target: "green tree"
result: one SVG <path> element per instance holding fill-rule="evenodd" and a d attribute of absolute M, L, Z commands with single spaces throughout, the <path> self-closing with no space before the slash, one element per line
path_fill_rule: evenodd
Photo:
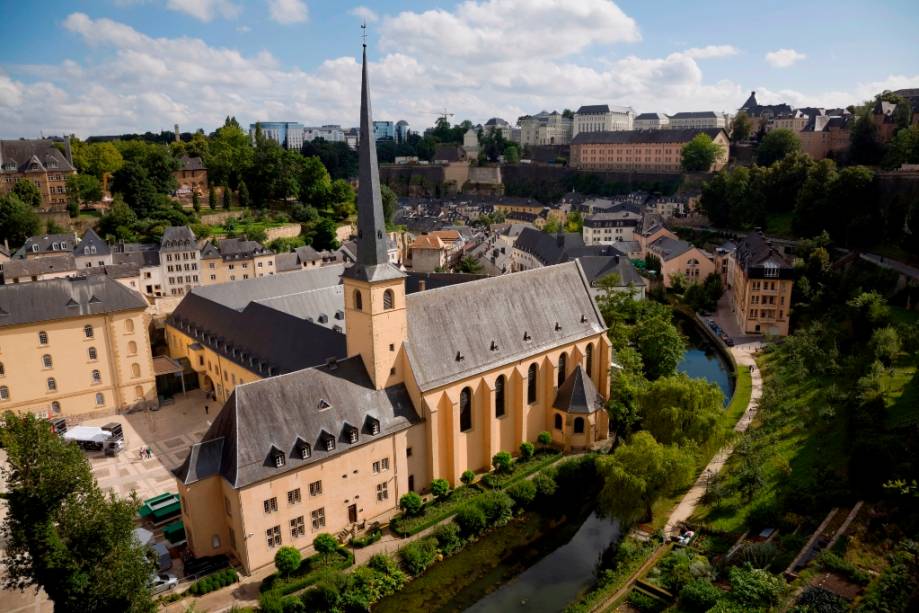
<path fill-rule="evenodd" d="M 32 207 L 37 208 L 41 207 L 42 203 L 42 196 L 41 192 L 34 182 L 23 178 L 16 181 L 10 193 L 16 196 L 24 203 Z"/>
<path fill-rule="evenodd" d="M 537 437 L 537 441 L 541 446 L 546 447 L 550 445 L 552 441 L 550 432 L 545 431 L 541 431 Z"/>
<path fill-rule="evenodd" d="M 659 257 L 654 254 L 649 252 L 645 256 L 645 267 L 648 271 L 660 274 L 662 268 L 662 264 Z"/>
<path fill-rule="evenodd" d="M 247 185 L 244 181 L 240 180 L 239 182 L 238 195 L 238 203 L 241 208 L 248 209 L 251 205 L 251 201 Z"/>
<path fill-rule="evenodd" d="M 312 227 L 312 240 L 311 245 L 317 250 L 334 250 L 339 247 L 339 243 L 336 232 L 337 228 L 335 222 L 330 219 L 324 218 L 320 218 L 318 222 Z"/>
<path fill-rule="evenodd" d="M 215 210 L 217 207 L 217 198 L 215 189 L 212 184 L 209 188 L 208 199 L 208 205 L 211 210 Z"/>
<path fill-rule="evenodd" d="M 520 159 L 520 151 L 519 147 L 515 144 L 508 144 L 504 149 L 504 163 L 509 164 L 514 164 L 519 163 Z"/>
<path fill-rule="evenodd" d="M 68 201 L 75 206 L 78 212 L 80 206 L 88 202 L 96 202 L 101 200 L 103 196 L 101 183 L 95 176 L 87 174 L 76 174 L 68 177 L 66 184 L 66 188 L 68 196 Z"/>
<path fill-rule="evenodd" d="M 387 185 L 381 185 L 380 187 L 385 221 L 388 229 L 392 226 L 395 213 L 398 206 L 398 198 L 394 191 Z"/>
<path fill-rule="evenodd" d="M 120 195 L 116 195 L 109 211 L 100 219 L 100 234 L 105 237 L 109 237 L 120 240 L 133 240 L 133 227 L 138 220 L 137 216 L 132 209 L 128 206 Z"/>
<path fill-rule="evenodd" d="M 84 143 L 75 137 L 71 137 L 71 148 L 73 162 L 79 173 L 91 175 L 102 181 L 105 176 L 113 173 L 119 169 L 123 163 L 122 154 L 112 142 Z"/>
<path fill-rule="evenodd" d="M 156 207 L 157 201 L 157 194 L 155 186 L 146 169 L 140 164 L 134 161 L 128 161 L 112 176 L 111 185 L 111 191 L 122 196 L 126 204 L 141 218 L 147 217 Z"/>
<path fill-rule="evenodd" d="M 525 461 L 529 460 L 534 456 L 535 452 L 535 447 L 532 442 L 527 441 L 523 441 L 520 446 L 520 450 L 521 458 Z"/>
<path fill-rule="evenodd" d="M 800 140 L 794 132 L 788 129 L 780 128 L 769 131 L 766 135 L 760 142 L 757 148 L 756 157 L 757 163 L 762 166 L 768 166 L 782 159 L 787 155 L 800 150 Z"/>
<path fill-rule="evenodd" d="M 465 470 L 461 476 L 461 482 L 466 485 L 470 485 L 475 479 L 475 473 L 470 470 Z"/>
<path fill-rule="evenodd" d="M 749 117 L 745 111 L 739 111 L 733 120 L 731 137 L 734 142 L 739 142 L 748 140 L 752 133 L 752 123 Z"/>
<path fill-rule="evenodd" d="M 299 177 L 299 200 L 305 204 L 313 206 L 321 210 L 329 205 L 332 185 L 332 180 L 327 170 L 318 157 L 305 158 Z"/>
<path fill-rule="evenodd" d="M 786 589 L 786 584 L 783 578 L 773 574 L 766 570 L 753 568 L 749 563 L 742 567 L 731 567 L 728 572 L 731 589 L 730 597 L 733 601 L 748 607 L 768 607 L 778 604 L 780 598 Z"/>
<path fill-rule="evenodd" d="M 887 366 L 891 365 L 900 352 L 901 348 L 900 338 L 896 328 L 889 326 L 876 329 L 873 333 L 869 345 L 869 347 L 875 359 Z"/>
<path fill-rule="evenodd" d="M 635 433 L 629 442 L 619 445 L 612 455 L 597 458 L 598 473 L 603 477 L 603 485 L 598 502 L 599 508 L 629 524 L 651 517 L 651 504 L 660 496 L 687 485 L 692 480 L 695 464 L 692 455 L 676 446 L 666 446 L 658 443 L 648 431 Z"/>
<path fill-rule="evenodd" d="M 12 246 L 18 246 L 24 243 L 27 238 L 38 233 L 41 225 L 40 218 L 33 208 L 25 203 L 14 194 L 0 195 L 0 236 L 8 240 Z"/>
<path fill-rule="evenodd" d="M 645 374 L 651 380 L 664 376 L 672 374 L 682 358 L 685 351 L 685 343 L 677 328 L 668 317 L 655 317 L 642 322 L 637 328 L 635 336 L 635 345 L 641 356 Z"/>
<path fill-rule="evenodd" d="M 193 209 L 196 213 L 200 213 L 201 209 L 200 198 L 196 189 L 192 194 L 192 203 Z"/>
<path fill-rule="evenodd" d="M 300 552 L 297 548 L 290 546 L 282 546 L 276 553 L 274 557 L 275 566 L 281 575 L 288 576 L 299 568 L 301 561 L 301 556 Z"/>
<path fill-rule="evenodd" d="M 327 556 L 337 551 L 339 546 L 338 542 L 331 534 L 325 533 L 320 533 L 313 539 L 313 546 L 317 553 Z"/>
<path fill-rule="evenodd" d="M 409 492 L 400 497 L 399 504 L 400 508 L 406 516 L 411 516 L 419 514 L 423 506 L 423 502 L 420 496 L 415 492 Z"/>
<path fill-rule="evenodd" d="M 513 459 L 510 453 L 505 451 L 500 451 L 493 456 L 492 460 L 492 464 L 496 473 L 508 473 L 512 471 L 513 463 Z"/>
<path fill-rule="evenodd" d="M 690 141 L 683 146 L 682 151 L 682 168 L 688 172 L 708 172 L 722 152 L 722 146 L 714 142 L 707 133 L 700 132 L 693 137 Z"/>
<path fill-rule="evenodd" d="M 47 422 L 28 414 L 21 416 L 7 411 L 0 437 L 7 456 L 7 466 L 2 470 L 6 479 L 8 512 L 2 527 L 6 545 L 4 584 L 9 588 L 42 587 L 59 610 L 152 612 L 154 607 L 146 584 L 154 567 L 145 547 L 136 541 L 133 534 L 135 513 L 138 507 L 137 499 L 124 500 L 102 492 L 94 480 L 87 460 L 76 445 L 66 443 L 48 428 Z"/>
<path fill-rule="evenodd" d="M 653 435 L 656 440 L 664 444 L 684 444 L 688 442 L 703 443 L 713 436 L 719 436 L 718 423 L 723 410 L 724 397 L 718 386 L 704 379 L 689 378 L 684 373 L 659 378 L 643 387 L 638 396 L 642 427 Z"/>
<path fill-rule="evenodd" d="M 479 274 L 482 272 L 482 265 L 474 258 L 470 256 L 465 256 L 460 260 L 459 267 L 459 271 L 464 273 Z"/>
<path fill-rule="evenodd" d="M 439 499 L 443 499 L 450 495 L 450 490 L 449 482 L 445 479 L 434 479 L 431 484 L 431 491 L 434 496 Z"/>
<path fill-rule="evenodd" d="M 242 179 L 249 171 L 253 163 L 254 153 L 249 135 L 242 130 L 235 118 L 227 117 L 224 125 L 213 134 L 208 143 L 207 154 L 203 157 L 208 170 L 208 177 L 210 182 L 222 185 L 228 185 L 232 188 L 240 189 L 240 183 Z"/>
<path fill-rule="evenodd" d="M 225 210 L 231 210 L 231 197 L 230 195 L 231 191 L 228 186 L 224 186 L 222 190 L 222 205 Z"/>
<path fill-rule="evenodd" d="M 849 161 L 857 164 L 876 165 L 884 158 L 885 149 L 880 137 L 877 126 L 872 119 L 870 108 L 860 113 L 850 131 Z"/>

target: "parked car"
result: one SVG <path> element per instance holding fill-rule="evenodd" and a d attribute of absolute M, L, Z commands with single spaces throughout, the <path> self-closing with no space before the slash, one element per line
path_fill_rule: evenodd
<path fill-rule="evenodd" d="M 170 573 L 160 573 L 151 576 L 149 584 L 151 594 L 155 595 L 169 590 L 175 588 L 178 584 L 178 580 L 176 576 Z"/>

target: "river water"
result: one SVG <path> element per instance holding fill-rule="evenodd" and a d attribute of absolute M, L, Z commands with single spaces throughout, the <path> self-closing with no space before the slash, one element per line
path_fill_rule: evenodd
<path fill-rule="evenodd" d="M 714 347 L 711 341 L 690 322 L 680 321 L 680 329 L 687 340 L 687 349 L 677 367 L 678 371 L 684 373 L 693 378 L 703 378 L 719 386 L 723 393 L 725 406 L 729 401 L 733 393 L 733 380 L 729 366 Z"/>

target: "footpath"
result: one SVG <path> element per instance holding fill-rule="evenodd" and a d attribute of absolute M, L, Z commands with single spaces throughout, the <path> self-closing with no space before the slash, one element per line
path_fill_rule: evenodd
<path fill-rule="evenodd" d="M 708 480 L 720 472 L 733 451 L 733 444 L 728 444 L 713 457 L 696 481 L 672 511 L 664 528 L 665 539 L 676 533 L 679 525 L 691 517 L 705 492 Z M 734 429 L 737 433 L 746 431 L 754 419 L 762 393 L 762 376 L 755 363 L 754 354 L 764 346 L 760 341 L 735 346 L 730 349 L 739 368 L 755 367 L 751 373 L 752 387 L 750 401 Z M 622 587 L 609 597 L 595 604 L 590 613 L 605 611 L 627 594 L 635 581 L 652 567 L 664 553 L 666 547 L 662 544 L 649 558 L 625 583 Z"/>

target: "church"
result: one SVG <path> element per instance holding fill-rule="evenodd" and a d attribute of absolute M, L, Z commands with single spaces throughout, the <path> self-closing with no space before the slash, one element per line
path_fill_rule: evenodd
<path fill-rule="evenodd" d="M 497 451 L 517 452 L 522 441 L 535 441 L 540 432 L 550 431 L 554 444 L 566 450 L 584 448 L 608 437 L 609 424 L 603 401 L 608 397 L 611 350 L 604 323 L 580 264 L 576 261 L 513 274 L 407 293 L 405 273 L 389 263 L 372 119 L 365 44 L 363 52 L 359 158 L 357 262 L 342 271 L 338 288 L 343 305 L 343 329 L 344 345 L 320 364 L 286 372 L 263 366 L 255 380 L 238 381 L 203 439 L 191 447 L 183 464 L 175 472 L 189 546 L 196 557 L 223 554 L 236 558 L 247 573 L 270 563 L 280 545 L 308 548 L 318 532 L 336 533 L 392 517 L 404 493 L 427 490 L 433 478 L 445 478 L 455 487 L 465 470 L 486 471 Z M 201 346 L 183 334 L 171 334 L 169 351 L 187 355 Z M 230 332 L 219 340 L 240 369 L 247 355 L 239 350 Z M 301 352 L 315 354 L 317 349 L 304 339 Z M 289 335 L 296 346 L 295 325 Z"/>

